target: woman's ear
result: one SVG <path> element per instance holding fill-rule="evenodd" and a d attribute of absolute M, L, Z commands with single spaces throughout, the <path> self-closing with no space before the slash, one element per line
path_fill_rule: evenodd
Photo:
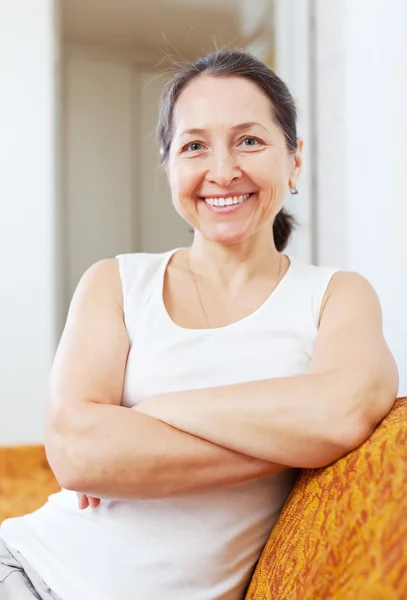
<path fill-rule="evenodd" d="M 292 159 L 293 161 L 292 168 L 290 173 L 289 186 L 292 189 L 296 189 L 296 185 L 301 172 L 302 167 L 302 163 L 303 157 L 302 159 L 303 147 L 303 141 L 300 137 L 297 140 L 297 148 L 294 154 Z"/>

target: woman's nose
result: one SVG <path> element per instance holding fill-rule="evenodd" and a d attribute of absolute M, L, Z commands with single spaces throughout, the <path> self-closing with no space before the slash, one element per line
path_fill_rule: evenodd
<path fill-rule="evenodd" d="M 210 165 L 206 178 L 209 182 L 214 183 L 222 187 L 226 187 L 233 181 L 241 177 L 242 175 L 236 156 L 230 151 L 221 151 L 223 152 L 213 153 L 211 158 Z"/>

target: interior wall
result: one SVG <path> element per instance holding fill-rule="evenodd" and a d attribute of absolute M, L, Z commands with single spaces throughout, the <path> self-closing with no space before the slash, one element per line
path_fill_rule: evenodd
<path fill-rule="evenodd" d="M 172 206 L 169 189 L 164 172 L 159 167 L 159 156 L 155 133 L 157 121 L 159 97 L 165 78 L 157 76 L 157 72 L 147 65 L 136 62 L 131 55 L 118 58 L 106 48 L 90 55 L 71 47 L 66 54 L 65 81 L 65 192 L 67 287 L 66 309 L 81 275 L 95 261 L 122 253 L 138 251 L 157 252 L 188 244 L 191 238 L 188 227 L 175 212 Z"/>
<path fill-rule="evenodd" d="M 56 8 L 52 0 L 37 0 L 35 8 L 24 0 L 5 0 L 0 3 L 0 165 L 0 186 L 1 220 L 0 251 L 2 282 L 0 299 L 0 445 L 36 442 L 43 440 L 44 407 L 48 375 L 54 351 L 56 318 L 55 311 L 58 282 L 56 262 L 59 251 L 55 225 L 59 206 L 58 191 L 56 185 L 56 123 L 58 51 L 58 21 Z"/>
<path fill-rule="evenodd" d="M 343 269 L 359 271 L 373 284 L 381 300 L 385 335 L 397 361 L 400 373 L 400 395 L 407 395 L 407 288 L 405 284 L 407 273 L 405 165 L 407 161 L 407 120 L 406 116 L 407 96 L 407 5 L 405 0 L 395 0 L 390 4 L 384 0 L 371 0 L 369 4 L 350 0 L 317 0 L 316 5 L 317 28 L 318 124 L 318 186 L 319 190 L 318 233 L 321 264 L 335 264 Z"/>
<path fill-rule="evenodd" d="M 299 194 L 292 196 L 288 192 L 285 204 L 286 208 L 295 218 L 298 225 L 291 239 L 287 249 L 288 253 L 302 260 L 317 263 L 318 259 L 315 246 L 315 181 L 314 177 L 315 165 L 314 146 L 313 142 L 314 130 L 313 126 L 314 116 L 313 112 L 314 102 L 312 95 L 312 44 L 310 22 L 312 0 L 274 0 L 276 72 L 287 85 L 296 102 L 297 110 L 297 135 L 304 140 L 303 164 L 300 178 L 297 185 Z"/>
<path fill-rule="evenodd" d="M 159 99 L 163 85 L 167 79 L 166 75 L 157 76 L 154 70 L 145 67 L 139 69 L 140 108 L 139 113 L 140 124 L 139 149 L 139 178 L 138 195 L 136 199 L 138 209 L 137 250 L 145 252 L 158 252 L 190 244 L 192 240 L 192 234 L 189 226 L 176 212 L 172 204 L 169 185 L 163 168 L 159 166 L 159 149 L 156 140 L 156 131 Z"/>
<path fill-rule="evenodd" d="M 81 275 L 93 263 L 102 258 L 112 257 L 121 252 L 129 252 L 133 248 L 136 213 L 134 205 L 133 150 L 133 115 L 137 107 L 132 105 L 135 100 L 132 93 L 133 76 L 130 65 L 71 58 L 66 62 L 65 101 L 66 150 L 65 157 L 65 181 L 67 268 L 68 292 L 71 297 Z"/>

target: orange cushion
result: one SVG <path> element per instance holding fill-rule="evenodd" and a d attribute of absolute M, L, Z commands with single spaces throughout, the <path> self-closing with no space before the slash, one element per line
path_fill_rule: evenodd
<path fill-rule="evenodd" d="M 44 504 L 49 495 L 61 489 L 56 481 L 47 461 L 44 448 L 41 444 L 31 446 L 0 447 L 0 523 L 6 518 L 23 515 L 37 509 Z"/>
<path fill-rule="evenodd" d="M 247 594 L 246 600 L 407 600 L 407 398 L 398 400 L 389 414 L 369 439 L 358 449 L 326 468 L 302 471 L 273 531 L 259 562 Z"/>

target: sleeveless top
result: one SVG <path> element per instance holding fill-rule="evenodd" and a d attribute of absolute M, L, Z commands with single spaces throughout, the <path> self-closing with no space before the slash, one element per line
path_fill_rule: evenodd
<path fill-rule="evenodd" d="M 255 565 L 294 481 L 296 469 L 287 469 L 281 472 L 238 484 L 163 499 L 123 501 L 103 500 L 99 508 L 79 511 L 75 492 L 64 490 L 51 496 L 43 507 L 31 514 L 4 521 L 0 534 L 11 550 L 20 552 L 36 570 L 50 588 L 64 600 L 238 600 L 242 600 Z M 168 315 L 163 300 L 163 281 L 168 260 L 176 250 L 159 254 L 136 253 L 118 256 L 123 289 L 125 321 L 131 345 L 127 363 L 122 404 L 128 408 L 153 395 L 172 391 L 226 385 L 268 378 L 292 376 L 305 373 L 312 357 L 322 300 L 334 269 L 309 265 L 292 258 L 287 272 L 271 295 L 255 312 L 235 323 L 216 329 L 185 329 L 175 324 Z"/>

